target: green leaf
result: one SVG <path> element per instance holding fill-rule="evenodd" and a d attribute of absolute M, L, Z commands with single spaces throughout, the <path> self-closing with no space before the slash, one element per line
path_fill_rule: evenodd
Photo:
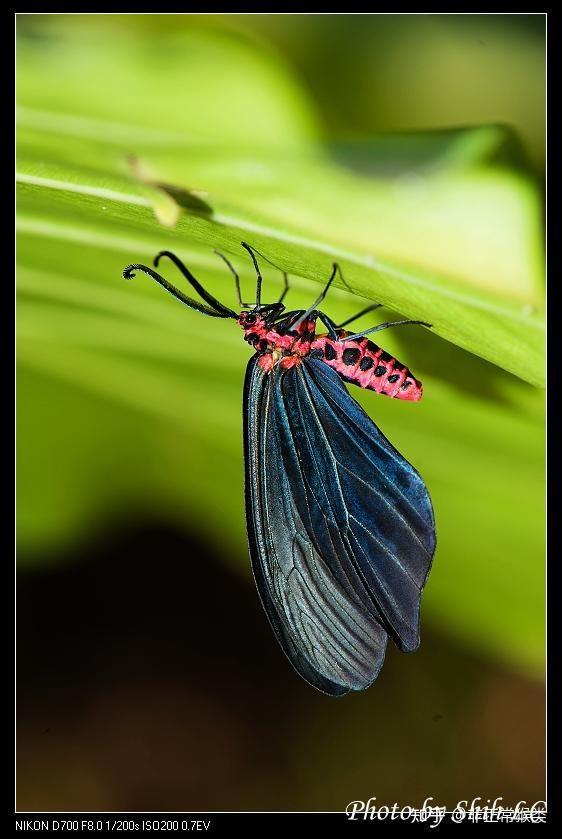
<path fill-rule="evenodd" d="M 384 302 L 387 307 L 411 318 L 429 321 L 438 335 L 537 385 L 544 383 L 543 347 L 544 343 L 543 317 L 532 308 L 538 297 L 521 272 L 521 265 L 532 271 L 532 252 L 525 255 L 519 246 L 534 209 L 531 197 L 522 187 L 518 194 L 505 175 L 473 173 L 470 177 L 444 176 L 435 177 L 416 216 L 418 233 L 405 211 L 411 199 L 402 200 L 385 185 L 359 182 L 349 174 L 335 172 L 322 174 L 327 165 L 310 159 L 301 171 L 308 184 L 317 183 L 308 202 L 294 171 L 293 198 L 286 195 L 290 176 L 285 164 L 284 193 L 276 183 L 271 192 L 258 187 L 251 202 L 252 187 L 239 184 L 239 195 L 227 180 L 222 198 L 215 181 L 201 175 L 203 164 L 192 166 L 195 181 L 209 186 L 209 201 L 214 213 L 210 218 L 184 214 L 172 231 L 159 232 L 160 244 L 186 255 L 188 242 L 196 240 L 238 255 L 240 240 L 247 239 L 288 272 L 324 283 L 333 259 L 339 261 L 349 286 L 361 297 Z M 38 163 L 22 156 L 19 163 L 20 215 L 26 223 L 66 226 L 70 214 L 76 219 L 73 224 L 102 239 L 118 226 L 156 238 L 153 212 L 156 199 L 148 190 L 113 173 L 100 176 L 82 168 Z M 492 249 L 482 252 L 478 239 L 490 242 L 491 207 L 503 218 L 512 217 L 513 229 L 504 240 L 499 232 Z M 457 248 L 447 258 L 451 263 L 448 277 L 438 244 L 427 244 L 431 229 L 442 245 L 455 234 Z M 478 221 L 479 228 L 449 227 L 460 194 L 463 200 L 462 212 Z M 454 270 L 468 270 L 457 263 L 461 252 L 475 265 L 471 283 L 451 279 Z M 377 257 L 377 242 L 387 239 L 381 250 L 402 250 L 399 258 Z M 495 281 L 493 291 L 477 287 L 482 282 L 486 263 Z M 213 165 L 238 171 L 239 163 L 231 159 L 223 161 L 215 153 Z M 518 250 L 518 272 L 504 275 L 504 257 L 511 266 L 514 250 Z M 331 181 L 336 209 L 330 208 L 324 184 Z M 408 250 L 398 242 L 400 230 L 406 236 L 408 224 L 410 235 Z M 322 195 L 326 202 L 323 214 L 317 205 Z M 510 281 L 510 300 L 501 295 Z M 429 271 L 431 261 L 443 272 Z M 418 252 L 418 266 L 408 264 Z M 346 196 L 346 203 L 337 202 L 336 195 Z"/>
<path fill-rule="evenodd" d="M 232 323 L 209 321 L 169 298 L 144 276 L 126 284 L 120 274 L 129 262 L 149 263 L 159 249 L 173 249 L 225 304 L 235 305 L 234 281 L 212 249 L 228 252 L 241 274 L 245 297 L 252 295 L 255 281 L 240 240 L 248 240 L 292 276 L 290 307 L 309 304 L 337 259 L 350 289 L 340 284 L 325 302 L 328 313 L 342 320 L 364 305 L 356 297 L 384 302 L 381 321 L 398 314 L 433 323 L 432 330 L 411 327 L 384 332 L 384 345 L 424 380 L 425 395 L 421 405 L 398 404 L 359 391 L 354 394 L 427 481 L 436 509 L 439 549 L 424 601 L 424 615 L 467 644 L 501 657 L 527 672 L 539 673 L 543 657 L 543 394 L 533 386 L 545 383 L 541 205 L 535 185 L 520 172 L 495 161 L 503 135 L 499 127 L 479 127 L 425 143 L 422 135 L 401 138 L 399 156 L 419 164 L 372 167 L 370 175 L 341 163 L 318 140 L 318 130 L 304 95 L 278 59 L 246 38 L 201 25 L 183 33 L 145 38 L 121 28 L 116 35 L 48 19 L 35 38 L 32 20 L 19 52 L 18 194 L 19 538 L 24 557 L 46 562 L 63 542 L 79 538 L 115 517 L 143 511 L 195 529 L 238 569 L 247 569 L 241 465 L 241 386 L 248 350 Z M 265 290 L 272 298 L 280 292 L 280 272 L 265 264 Z M 165 275 L 181 283 L 170 264 Z"/>

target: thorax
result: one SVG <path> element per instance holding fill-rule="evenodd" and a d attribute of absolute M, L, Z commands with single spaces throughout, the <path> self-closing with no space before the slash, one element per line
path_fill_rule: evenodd
<path fill-rule="evenodd" d="M 255 323 L 243 326 L 245 340 L 260 352 L 275 352 L 281 355 L 292 355 L 303 356 L 308 354 L 315 337 L 315 330 L 316 318 L 309 318 L 300 323 L 294 324 L 281 322 L 277 324 L 268 322 L 264 319 L 258 318 Z"/>

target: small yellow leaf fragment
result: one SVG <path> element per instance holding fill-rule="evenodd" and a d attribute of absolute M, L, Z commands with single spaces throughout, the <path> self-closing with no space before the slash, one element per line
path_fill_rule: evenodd
<path fill-rule="evenodd" d="M 175 227 L 183 210 L 193 214 L 208 216 L 212 215 L 212 207 L 202 198 L 208 194 L 205 190 L 197 189 L 189 189 L 173 184 L 165 183 L 157 179 L 147 164 L 133 153 L 126 156 L 127 165 L 133 178 L 151 189 L 150 198 L 157 221 L 165 227 Z"/>
<path fill-rule="evenodd" d="M 165 227 L 174 227 L 177 223 L 181 214 L 182 210 L 178 203 L 165 191 L 161 189 L 154 189 L 152 204 L 154 214 L 158 222 Z"/>

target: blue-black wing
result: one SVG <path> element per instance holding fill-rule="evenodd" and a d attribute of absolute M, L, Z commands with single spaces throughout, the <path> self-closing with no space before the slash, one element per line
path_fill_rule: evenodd
<path fill-rule="evenodd" d="M 420 476 L 389 442 L 350 395 L 337 373 L 319 360 L 306 359 L 303 364 L 284 370 L 278 365 L 266 374 L 253 356 L 247 368 L 244 397 L 247 525 L 253 570 L 261 600 L 281 646 L 300 675 L 323 692 L 336 696 L 369 687 L 382 667 L 388 634 L 406 652 L 419 645 L 419 602 L 435 548 L 435 529 L 430 497 Z"/>

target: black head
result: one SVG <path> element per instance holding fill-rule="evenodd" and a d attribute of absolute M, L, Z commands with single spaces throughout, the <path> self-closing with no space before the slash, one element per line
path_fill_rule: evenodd
<path fill-rule="evenodd" d="M 279 302 L 277 303 L 267 304 L 259 306 L 257 305 L 250 309 L 241 311 L 237 319 L 238 324 L 244 329 L 253 328 L 260 328 L 271 325 L 284 312 L 285 306 Z"/>

